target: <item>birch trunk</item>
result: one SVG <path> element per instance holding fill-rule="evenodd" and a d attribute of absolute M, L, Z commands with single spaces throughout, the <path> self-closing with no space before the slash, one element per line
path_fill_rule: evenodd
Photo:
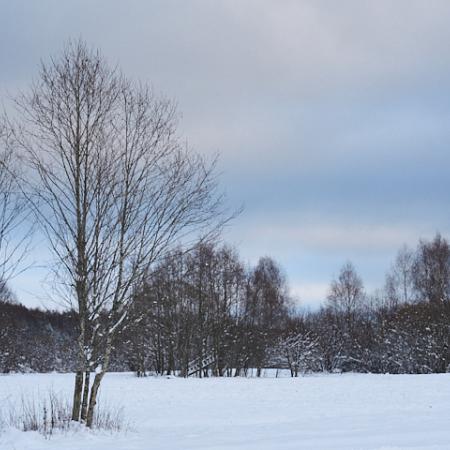
<path fill-rule="evenodd" d="M 83 371 L 77 371 L 75 379 L 74 395 L 73 399 L 72 418 L 73 421 L 80 421 L 81 402 L 83 387 Z"/>
<path fill-rule="evenodd" d="M 90 393 L 89 406 L 87 412 L 87 418 L 86 423 L 87 427 L 92 428 L 93 426 L 94 414 L 95 408 L 97 401 L 98 391 L 100 387 L 101 382 L 105 374 L 105 370 L 101 372 L 96 374 L 94 380 Z"/>
<path fill-rule="evenodd" d="M 87 370 L 84 375 L 84 386 L 82 403 L 81 412 L 81 420 L 82 422 L 86 422 L 87 415 L 88 401 L 89 396 L 90 380 L 90 372 L 91 371 Z"/>

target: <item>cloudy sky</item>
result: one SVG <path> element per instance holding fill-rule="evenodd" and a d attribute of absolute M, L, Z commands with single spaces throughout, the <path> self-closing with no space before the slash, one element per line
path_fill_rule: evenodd
<path fill-rule="evenodd" d="M 134 79 L 144 81 L 177 101 L 182 114 L 180 132 L 194 149 L 206 155 L 219 152 L 222 182 L 231 206 L 245 205 L 245 210 L 226 234 L 226 240 L 238 246 L 244 259 L 253 264 L 261 254 L 273 256 L 284 267 L 292 287 L 304 305 L 318 305 L 326 295 L 328 283 L 347 259 L 354 262 L 369 290 L 381 285 L 386 271 L 402 243 L 414 245 L 420 237 L 429 238 L 438 230 L 449 233 L 450 177 L 450 2 L 446 0 L 376 0 L 370 1 L 266 0 L 52 1 L 0 0 L 0 94 L 2 99 L 27 85 L 36 73 L 39 60 L 58 53 L 67 38 L 83 38 Z M 39 288 L 42 271 L 34 270 L 21 275 L 12 283 L 20 299 L 29 304 L 44 302 L 45 293 Z"/>

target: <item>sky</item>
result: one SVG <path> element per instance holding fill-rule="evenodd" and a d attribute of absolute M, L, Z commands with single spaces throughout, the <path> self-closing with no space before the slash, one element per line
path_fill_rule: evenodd
<path fill-rule="evenodd" d="M 192 148 L 207 157 L 219 152 L 221 181 L 231 207 L 244 206 L 244 211 L 223 236 L 226 241 L 237 246 L 243 259 L 253 265 L 260 256 L 272 256 L 284 269 L 294 294 L 304 306 L 315 308 L 325 300 L 329 284 L 344 262 L 353 261 L 369 292 L 383 284 L 385 274 L 402 244 L 415 246 L 420 238 L 430 239 L 437 231 L 449 236 L 450 176 L 450 3 L 446 0 L 329 0 L 176 0 L 95 0 L 42 0 L 38 1 L 0 0 L 0 97 L 8 109 L 8 98 L 20 89 L 25 89 L 36 75 L 40 60 L 57 54 L 68 39 L 83 38 L 132 79 L 151 84 L 155 90 L 175 100 L 181 113 L 179 132 Z M 29 305 L 46 305 L 46 292 L 42 284 L 44 269 L 32 269 L 11 281 L 19 299 Z M 35 255 L 38 262 L 46 243 L 38 243 Z"/>

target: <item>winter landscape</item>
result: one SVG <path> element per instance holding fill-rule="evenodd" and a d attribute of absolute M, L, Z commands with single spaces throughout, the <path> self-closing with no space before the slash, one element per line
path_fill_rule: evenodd
<path fill-rule="evenodd" d="M 0 0 L 0 450 L 153 450 L 198 449 L 213 450 L 326 449 L 375 450 L 450 449 L 450 177 L 450 107 L 450 4 L 447 0 L 344 1 L 308 0 L 66 0 Z"/>
<path fill-rule="evenodd" d="M 447 375 L 373 375 L 355 374 L 260 379 L 232 378 L 186 379 L 164 377 L 158 378 L 137 378 L 130 374 L 113 374 L 106 378 L 102 395 L 108 400 L 124 407 L 124 413 L 129 421 L 129 428 L 126 432 L 114 433 L 98 431 L 94 433 L 68 431 L 62 435 L 57 434 L 48 439 L 34 432 L 22 433 L 12 429 L 0 436 L 0 448 L 15 450 L 58 450 L 123 448 L 128 450 L 163 449 L 259 450 L 274 449 L 371 449 L 375 450 L 418 449 L 448 449 L 450 438 L 448 419 L 450 412 L 450 392 Z M 37 375 L 14 375 L 3 377 L 0 394 L 3 407 L 8 401 L 18 401 L 22 395 L 35 395 L 48 389 L 69 394 L 72 387 L 72 376 L 59 374 Z"/>

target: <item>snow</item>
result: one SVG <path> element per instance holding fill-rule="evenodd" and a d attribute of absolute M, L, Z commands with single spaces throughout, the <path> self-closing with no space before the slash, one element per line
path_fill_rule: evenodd
<path fill-rule="evenodd" d="M 8 429 L 0 435 L 0 450 L 92 450 L 120 449 L 127 450 L 143 450 L 206 449 L 210 450 L 359 449 L 393 450 L 402 449 L 450 449 L 450 375 L 371 375 L 357 374 L 308 376 L 297 378 L 234 378 L 186 379 L 159 377 L 137 378 L 130 374 L 109 374 L 105 377 L 100 401 L 123 406 L 130 430 L 118 433 L 96 432 L 71 432 L 46 439 L 36 433 Z M 68 374 L 28 374 L 0 376 L 0 407 L 8 402 L 51 389 L 66 394 L 70 398 L 74 377 Z"/>

